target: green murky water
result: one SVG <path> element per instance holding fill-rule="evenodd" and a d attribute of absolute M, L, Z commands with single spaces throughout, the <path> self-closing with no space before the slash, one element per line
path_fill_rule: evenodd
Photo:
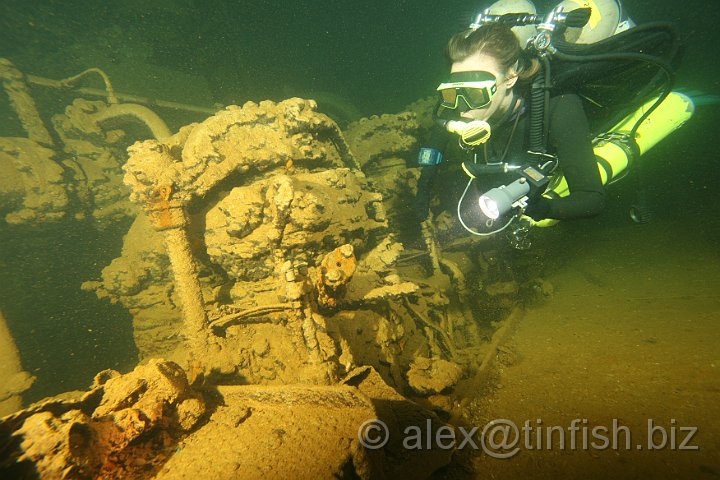
<path fill-rule="evenodd" d="M 447 68 L 442 51 L 448 38 L 465 25 L 478 3 L 466 1 L 277 1 L 143 1 L 105 2 L 4 0 L 0 8 L 0 56 L 8 58 L 24 73 L 60 79 L 96 65 L 112 78 L 116 89 L 136 95 L 207 107 L 295 96 L 325 98 L 338 116 L 396 113 L 415 100 L 431 95 Z M 107 368 L 130 369 L 137 360 L 129 314 L 121 306 L 98 300 L 93 293 L 79 290 L 81 282 L 98 278 L 102 268 L 118 255 L 128 224 L 118 224 L 100 232 L 82 221 L 64 221 L 50 227 L 13 227 L 0 222 L 0 305 L 21 352 L 23 366 L 38 378 L 25 397 L 26 402 L 69 390 L 86 388 L 97 371 Z M 659 261 L 667 257 L 667 237 L 696 238 L 694 244 L 678 240 L 677 249 L 708 259 L 720 242 L 720 217 L 717 212 L 720 178 L 716 134 L 720 117 L 720 104 L 700 106 L 693 120 L 645 156 L 649 192 L 659 226 L 652 230 L 658 239 L 642 238 L 651 253 L 655 243 L 666 245 L 656 256 L 646 255 L 643 261 Z M 676 23 L 686 42 L 685 60 L 678 74 L 678 86 L 709 95 L 720 95 L 720 56 L 717 49 L 720 6 L 707 1 L 625 0 L 625 6 L 637 23 L 665 19 Z M 591 254 L 583 237 L 598 238 L 627 224 L 626 209 L 632 199 L 634 185 L 628 182 L 613 186 L 608 192 L 608 207 L 601 217 L 564 228 L 584 232 L 567 248 L 574 256 Z M 70 96 L 37 88 L 32 92 L 44 117 L 63 108 Z M 23 136 L 23 132 L 4 95 L 0 95 L 0 136 Z M 202 119 L 202 115 L 165 109 L 161 113 L 172 129 Z M 612 256 L 605 255 L 600 271 L 613 270 Z M 666 291 L 670 285 L 653 279 L 657 291 Z M 607 239 L 623 249 L 622 240 L 614 234 Z M 552 2 L 535 2 L 541 9 Z M 549 248 L 555 257 L 563 253 Z"/>

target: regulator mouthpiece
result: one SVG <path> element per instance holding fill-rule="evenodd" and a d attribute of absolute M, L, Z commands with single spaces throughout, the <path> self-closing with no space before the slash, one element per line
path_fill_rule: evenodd
<path fill-rule="evenodd" d="M 473 147 L 481 145 L 487 142 L 491 135 L 491 127 L 486 121 L 480 120 L 475 120 L 470 122 L 454 121 L 447 122 L 446 126 L 447 132 L 455 133 L 459 135 L 463 143 L 469 146 Z"/>

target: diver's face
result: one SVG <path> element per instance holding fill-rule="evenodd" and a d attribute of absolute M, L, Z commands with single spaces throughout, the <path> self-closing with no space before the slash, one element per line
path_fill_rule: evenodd
<path fill-rule="evenodd" d="M 460 113 L 462 117 L 472 120 L 484 120 L 489 123 L 502 117 L 512 106 L 512 90 L 517 80 L 517 74 L 512 70 L 505 72 L 500 66 L 494 57 L 478 52 L 461 61 L 453 63 L 451 73 L 470 71 L 485 71 L 494 75 L 497 79 L 497 90 L 490 104 L 482 108 L 470 110 Z"/>

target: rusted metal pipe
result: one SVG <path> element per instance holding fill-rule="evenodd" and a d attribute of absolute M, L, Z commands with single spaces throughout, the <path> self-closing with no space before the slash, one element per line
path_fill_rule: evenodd
<path fill-rule="evenodd" d="M 187 231 L 189 220 L 184 204 L 180 201 L 172 198 L 173 191 L 171 186 L 165 186 L 158 189 L 156 196 L 148 200 L 144 208 L 154 228 L 163 234 L 167 252 L 173 272 L 174 282 L 182 308 L 184 316 L 185 336 L 191 350 L 197 351 L 206 345 L 208 329 L 208 318 L 203 299 L 201 286 L 198 277 L 198 270 L 192 253 Z"/>

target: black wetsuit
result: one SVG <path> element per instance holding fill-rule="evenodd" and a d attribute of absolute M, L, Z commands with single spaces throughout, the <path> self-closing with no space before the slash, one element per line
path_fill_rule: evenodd
<path fill-rule="evenodd" d="M 592 138 L 580 98 L 575 95 L 562 95 L 550 99 L 550 108 L 547 145 L 548 153 L 557 155 L 559 168 L 567 181 L 570 193 L 567 197 L 548 199 L 541 197 L 533 198 L 529 204 L 526 213 L 536 220 L 550 218 L 559 220 L 594 216 L 600 213 L 604 206 L 604 192 L 591 142 Z M 500 160 L 506 148 L 505 162 L 520 165 L 532 159 L 527 153 L 529 142 L 529 115 L 522 110 L 514 132 L 515 115 L 493 129 L 491 138 L 487 145 L 487 155 L 490 162 Z M 418 213 L 422 220 L 427 216 L 427 206 L 429 202 L 429 188 L 432 188 L 435 167 L 423 167 L 418 186 Z M 467 202 L 472 205 L 477 205 L 477 197 L 485 184 L 469 191 Z M 481 147 L 477 154 L 479 159 L 483 161 L 484 149 Z M 474 217 L 471 211 L 467 208 L 469 216 Z"/>

